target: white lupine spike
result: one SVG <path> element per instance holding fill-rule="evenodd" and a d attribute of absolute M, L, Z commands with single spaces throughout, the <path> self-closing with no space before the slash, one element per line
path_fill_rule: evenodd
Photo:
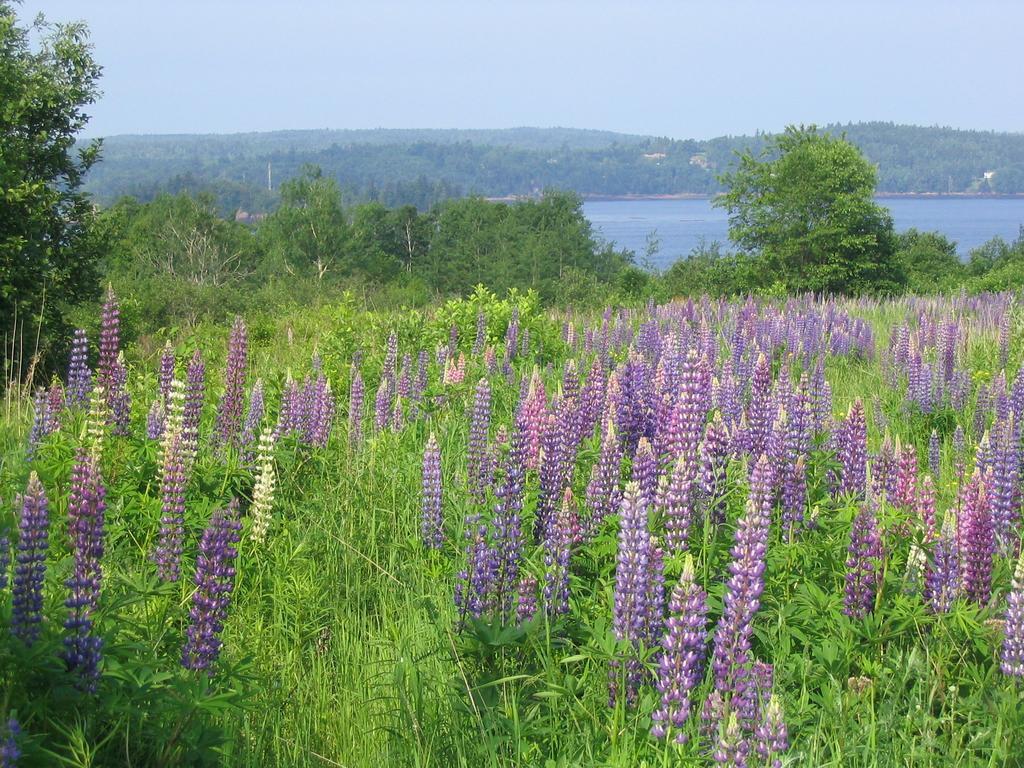
<path fill-rule="evenodd" d="M 251 512 L 252 522 L 250 533 L 253 542 L 257 544 L 263 544 L 270 524 L 274 493 L 276 485 L 276 471 L 273 459 L 274 437 L 272 429 L 265 427 L 260 436 L 257 461 L 257 465 L 259 472 L 254 488 Z"/>

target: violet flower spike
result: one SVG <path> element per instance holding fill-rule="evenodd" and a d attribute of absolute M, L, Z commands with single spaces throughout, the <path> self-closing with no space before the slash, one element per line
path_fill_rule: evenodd
<path fill-rule="evenodd" d="M 32 471 L 21 504 L 21 514 L 19 519 L 16 563 L 12 585 L 11 633 L 27 645 L 31 645 L 40 637 L 43 603 L 43 591 L 49 542 L 48 533 L 49 523 L 48 500 L 37 473 Z M 4 536 L 3 545 L 3 561 L 8 559 L 7 540 Z M 4 562 L 4 576 L 6 577 L 6 562 Z"/>

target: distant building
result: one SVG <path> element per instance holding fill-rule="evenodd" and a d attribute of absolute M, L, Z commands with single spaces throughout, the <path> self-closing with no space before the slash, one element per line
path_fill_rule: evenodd
<path fill-rule="evenodd" d="M 650 153 L 644 153 L 643 156 L 645 159 L 652 160 L 659 160 L 663 159 L 667 157 L 666 153 L 662 152 L 654 152 Z"/>
<path fill-rule="evenodd" d="M 242 209 L 238 209 L 235 214 L 234 218 L 235 222 L 245 224 L 255 224 L 265 219 L 267 215 L 266 213 L 250 213 Z"/>
<path fill-rule="evenodd" d="M 982 174 L 985 181 L 990 181 L 995 177 L 996 173 L 995 171 L 986 171 Z"/>
<path fill-rule="evenodd" d="M 709 166 L 709 162 L 705 153 L 696 153 L 689 158 L 689 164 L 699 167 L 706 170 Z"/>

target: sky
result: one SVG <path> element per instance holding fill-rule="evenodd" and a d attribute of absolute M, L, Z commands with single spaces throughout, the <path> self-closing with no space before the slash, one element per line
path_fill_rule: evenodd
<path fill-rule="evenodd" d="M 222 133 L 314 128 L 498 128 L 520 126 L 593 128 L 680 138 L 698 138 L 778 130 L 789 124 L 876 121 L 1024 132 L 1024 85 L 1020 79 L 1019 34 L 1024 27 L 1024 2 L 922 0 L 775 2 L 627 2 L 535 0 L 418 1 L 154 0 L 24 0 L 17 13 L 25 22 L 41 11 L 52 21 L 85 20 L 103 73 L 101 100 L 92 107 L 88 137 L 132 133 Z"/>

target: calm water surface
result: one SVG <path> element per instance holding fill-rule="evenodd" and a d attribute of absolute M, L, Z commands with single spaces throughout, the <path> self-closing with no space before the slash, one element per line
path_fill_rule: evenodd
<path fill-rule="evenodd" d="M 657 238 L 659 248 L 653 259 L 654 266 L 663 267 L 688 254 L 703 241 L 709 244 L 717 240 L 728 248 L 728 223 L 725 211 L 712 207 L 710 200 L 633 200 L 627 201 L 591 201 L 584 203 L 583 210 L 599 235 L 621 247 L 632 249 L 641 259 L 650 234 Z M 897 232 L 915 228 L 925 231 L 939 231 L 957 243 L 961 257 L 996 235 L 1012 242 L 1024 224 L 1024 199 L 946 198 L 888 198 L 877 201 L 891 210 Z"/>

